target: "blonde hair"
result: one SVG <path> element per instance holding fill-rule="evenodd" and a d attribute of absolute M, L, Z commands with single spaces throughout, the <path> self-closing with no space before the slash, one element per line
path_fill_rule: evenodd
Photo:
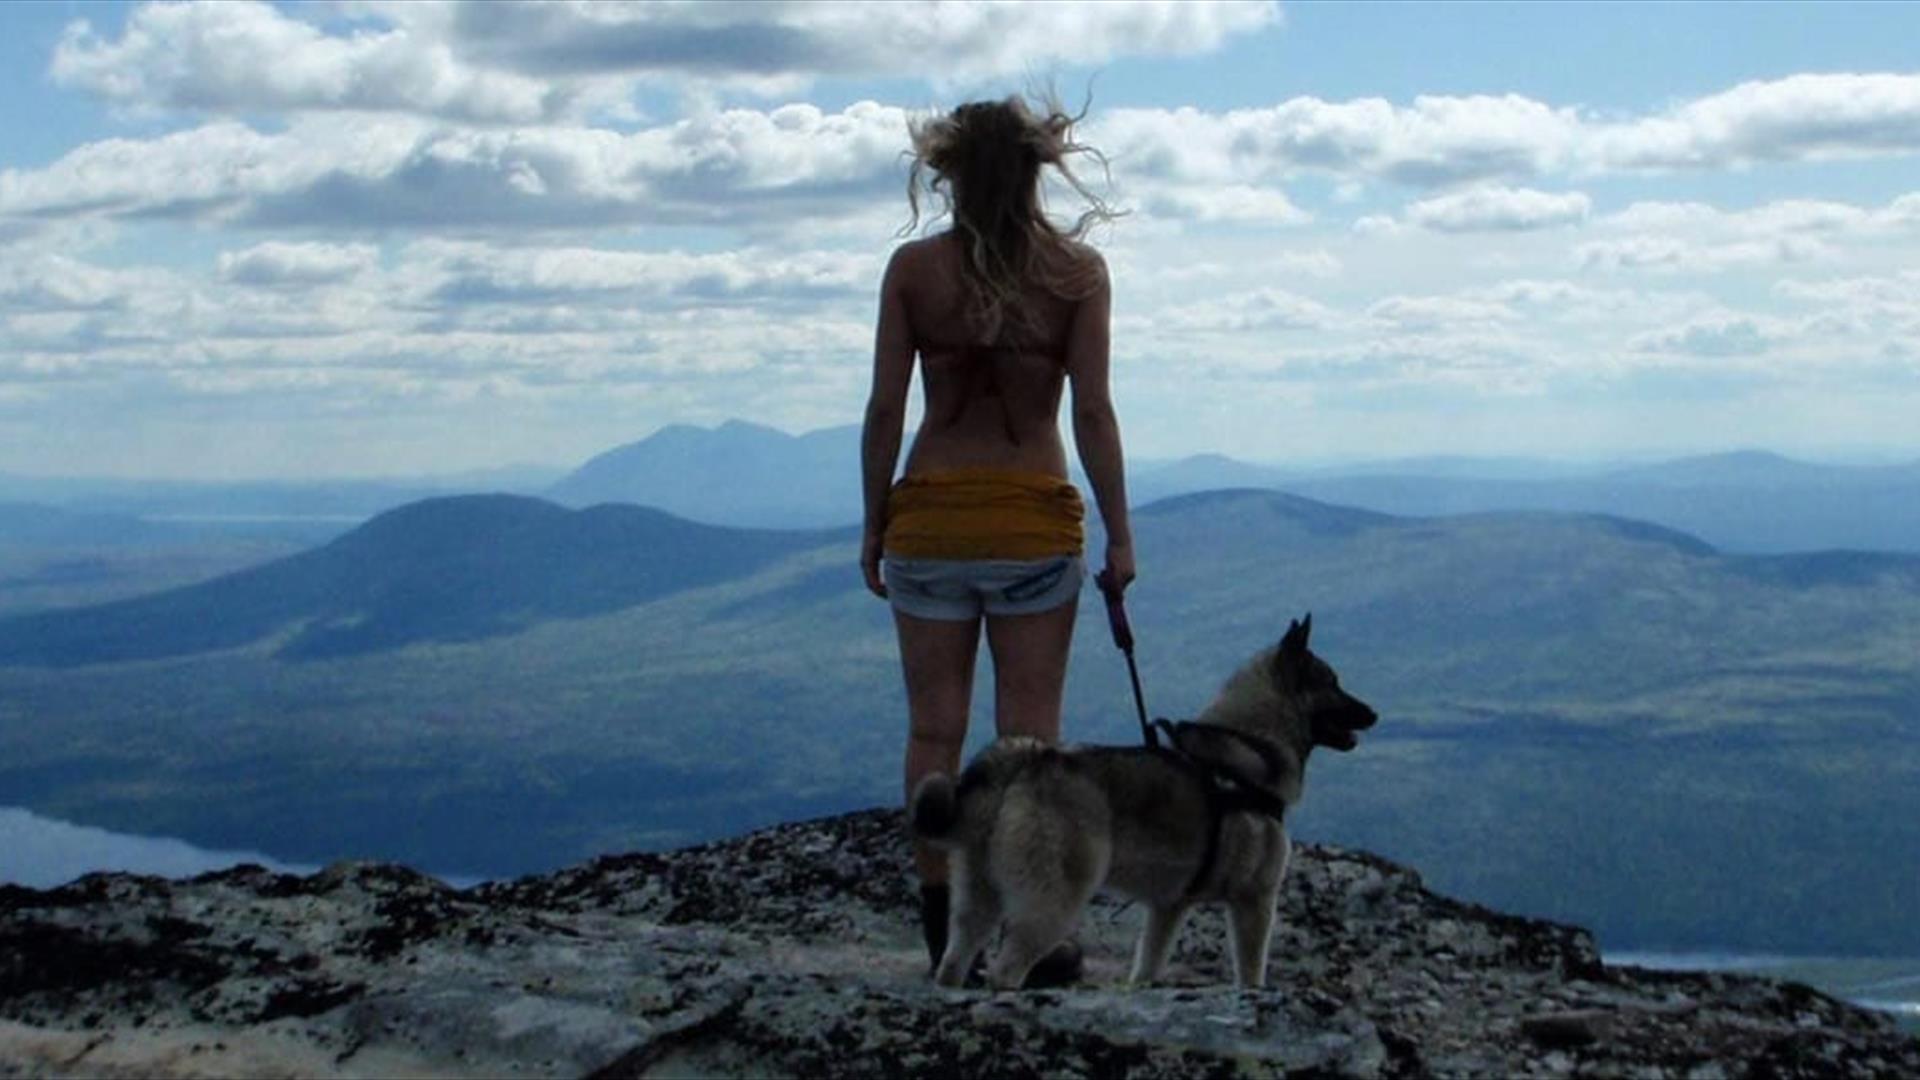
<path fill-rule="evenodd" d="M 1049 95 L 1036 110 L 1017 94 L 998 101 L 979 101 L 909 122 L 912 160 L 907 191 L 912 217 L 903 234 L 920 224 L 922 190 L 939 197 L 966 249 L 965 270 L 972 294 L 969 318 L 990 341 L 1004 338 L 1009 318 L 1030 334 L 1038 328 L 1022 294 L 1034 287 L 1068 300 L 1081 300 L 1097 292 L 1105 280 L 1100 260 L 1079 243 L 1093 225 L 1119 217 L 1074 174 L 1066 159 L 1075 154 L 1088 154 L 1105 169 L 1107 160 L 1096 150 L 1073 140 L 1072 130 L 1086 113 L 1069 114 Z M 1051 166 L 1089 206 L 1068 229 L 1055 225 L 1043 211 L 1041 167 Z"/>

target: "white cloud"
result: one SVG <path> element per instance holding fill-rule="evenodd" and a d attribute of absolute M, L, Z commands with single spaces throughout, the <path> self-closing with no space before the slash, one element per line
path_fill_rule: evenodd
<path fill-rule="evenodd" d="M 422 40 L 403 29 L 364 31 L 345 38 L 330 35 L 256 0 L 197 0 L 187 3 L 148 3 L 133 10 L 118 40 L 103 40 L 84 20 L 70 25 L 54 54 L 49 73 L 58 85 L 88 90 L 104 98 L 137 108 L 162 107 L 223 113 L 252 113 L 318 109 L 421 112 L 480 122 L 530 122 L 562 113 L 571 96 L 538 80 L 506 71 L 477 69 L 460 61 L 444 43 Z"/>
<path fill-rule="evenodd" d="M 1014 74 L 1049 64 L 1098 64 L 1123 55 L 1188 54 L 1210 50 L 1232 36 L 1277 23 L 1279 6 L 1267 0 L 1244 2 L 1097 2 L 1070 0 L 1039 5 L 901 0 L 883 4 L 837 3 L 585 2 L 507 2 L 457 6 L 446 23 L 449 38 L 460 51 L 506 67 L 544 74 L 656 74 L 760 77 L 805 76 L 929 76 L 948 78 Z M 410 2 L 381 9 L 411 20 Z"/>
<path fill-rule="evenodd" d="M 1527 231 L 1575 224 L 1586 220 L 1591 210 L 1591 199 L 1582 192 L 1549 193 L 1531 189 L 1490 185 L 1442 195 L 1410 204 L 1406 210 L 1407 221 L 1426 228 L 1446 232 Z"/>
<path fill-rule="evenodd" d="M 1799 74 L 1777 80 L 1749 82 L 1678 106 L 1661 115 L 1619 124 L 1597 125 L 1585 141 L 1581 155 L 1587 167 L 1599 171 L 1736 167 L 1765 162 L 1818 160 L 1894 153 L 1910 154 L 1920 150 L 1920 74 Z"/>
<path fill-rule="evenodd" d="M 1920 270 L 1907 270 L 1895 275 L 1834 278 L 1815 281 L 1791 279 L 1776 283 L 1773 292 L 1786 299 L 1875 315 L 1913 320 L 1913 329 L 1920 329 Z"/>
<path fill-rule="evenodd" d="M 1483 328 L 1475 330 L 1434 330 L 1372 335 L 1358 341 L 1289 351 L 1269 366 L 1271 375 L 1294 380 L 1377 390 L 1408 387 L 1464 389 L 1474 394 L 1526 395 L 1538 392 L 1551 371 L 1519 340 L 1505 333 L 1492 333 Z"/>
<path fill-rule="evenodd" d="M 350 280 L 375 267 L 378 262 L 378 249 L 368 244 L 350 244 L 265 242 L 240 251 L 222 253 L 217 260 L 218 275 L 229 283 L 269 287 L 300 287 L 338 283 Z"/>
<path fill-rule="evenodd" d="M 1311 221 L 1313 216 L 1299 208 L 1280 190 L 1243 184 L 1196 185 L 1159 184 L 1148 186 L 1138 201 L 1138 208 L 1155 217 L 1197 221 L 1204 223 L 1232 223 L 1258 226 L 1297 225 Z"/>
<path fill-rule="evenodd" d="M 1270 280 L 1276 276 L 1294 276 L 1327 279 L 1338 277 L 1344 271 L 1341 259 L 1325 248 L 1264 251 L 1257 255 L 1230 261 L 1206 260 L 1170 261 L 1126 247 L 1107 249 L 1105 254 L 1116 278 L 1131 281 L 1146 279 L 1170 285 L 1197 282 L 1231 282 L 1235 280 Z"/>
<path fill-rule="evenodd" d="M 1516 95 L 1459 97 L 1419 96 L 1406 108 L 1375 97 L 1333 103 L 1310 97 L 1293 98 L 1272 107 L 1208 113 L 1193 109 L 1117 109 L 1100 116 L 1093 138 L 1113 160 L 1116 170 L 1186 181 L 1275 182 L 1305 173 L 1384 178 L 1420 187 L 1477 179 L 1536 174 L 1556 167 L 1581 128 L 1577 114 Z"/>
<path fill-rule="evenodd" d="M 1820 281 L 1790 280 L 1777 283 L 1772 292 L 1782 299 L 1806 306 L 1805 337 L 1830 353 L 1843 340 L 1856 347 L 1851 351 L 1875 350 L 1881 359 L 1911 372 L 1911 361 L 1920 356 L 1920 270 L 1905 270 L 1895 274 L 1828 278 Z"/>
<path fill-rule="evenodd" d="M 881 253 L 800 252 L 790 253 L 745 249 L 708 254 L 612 250 L 576 247 L 506 248 L 476 243 L 420 241 L 407 248 L 402 271 L 419 284 L 430 299 L 446 305 L 497 304 L 545 304 L 554 302 L 627 303 L 640 299 L 708 303 L 789 299 L 813 303 L 827 297 L 864 297 L 878 285 Z"/>
<path fill-rule="evenodd" d="M 1636 335 L 1629 340 L 1628 347 L 1636 352 L 1662 354 L 1675 353 L 1708 358 L 1754 356 L 1767 352 L 1791 338 L 1792 331 L 1781 321 L 1737 313 L 1718 312 L 1701 317 L 1682 325 Z"/>
<path fill-rule="evenodd" d="M 509 226 L 582 229 L 637 222 L 775 222 L 804 214 L 857 212 L 876 198 L 898 199 L 905 113 L 864 101 L 832 114 L 804 104 L 767 111 L 731 110 L 625 134 L 604 129 L 573 127 L 486 129 L 435 127 L 404 119 L 303 118 L 282 133 L 262 134 L 236 122 L 222 121 L 148 140 L 113 139 L 82 146 L 41 169 L 0 171 L 0 220 L 86 216 L 182 218 L 209 222 L 370 229 L 413 226 Z"/>
<path fill-rule="evenodd" d="M 1759 163 L 1920 153 L 1920 75 L 1801 75 L 1746 84 L 1645 117 L 1614 122 L 1519 95 L 1418 96 L 1407 106 L 1372 97 L 1339 102 L 1299 96 L 1272 106 L 1211 113 L 1193 109 L 1116 109 L 1099 117 L 1094 139 L 1113 158 L 1117 172 L 1192 183 L 1276 184 L 1307 174 L 1325 174 L 1346 183 L 1383 179 L 1421 188 L 1556 175 L 1593 175 L 1682 169 L 1725 169 Z M 1555 219 L 1578 215 L 1573 195 L 1533 194 L 1531 213 Z M 1516 199 L 1494 200 L 1513 212 Z"/>
<path fill-rule="evenodd" d="M 140 283 L 153 277 L 150 273 L 138 271 L 116 271 L 57 254 L 36 254 L 27 257 L 0 260 L 0 310 L 23 310 L 41 312 L 97 311 L 124 308 Z"/>
<path fill-rule="evenodd" d="M 1508 322 L 1517 317 L 1511 309 L 1499 302 L 1462 296 L 1392 296 L 1371 304 L 1366 311 L 1367 317 L 1405 329 L 1440 329 Z"/>
<path fill-rule="evenodd" d="M 1920 191 L 1899 197 L 1889 204 L 1884 218 L 1891 224 L 1906 228 L 1920 227 Z"/>
<path fill-rule="evenodd" d="M 1357 218 L 1351 228 L 1357 235 L 1373 237 L 1391 237 L 1406 231 L 1406 227 L 1390 214 L 1369 214 Z"/>
<path fill-rule="evenodd" d="M 230 215 L 241 201 L 309 185 L 332 170 L 353 167 L 344 149 L 346 130 L 332 138 L 312 129 L 268 136 L 236 122 L 221 122 L 145 140 L 111 139 L 83 145 L 43 168 L 0 170 L 0 216 L 39 219 L 78 216 L 200 217 L 214 219 Z M 356 148 L 359 162 L 379 167 L 404 154 L 408 139 L 390 126 L 364 129 L 365 141 Z"/>
<path fill-rule="evenodd" d="M 1640 201 L 1602 219 L 1607 227 L 1624 230 L 1636 229 L 1651 232 L 1678 230 L 1713 230 L 1725 235 L 1753 237 L 1801 236 L 1823 238 L 1850 236 L 1891 236 L 1920 224 L 1920 193 L 1899 196 L 1881 207 L 1803 198 L 1778 200 L 1742 210 L 1724 210 L 1699 202 Z"/>
<path fill-rule="evenodd" d="M 1708 229 L 1748 236 L 1766 236 L 1798 233 L 1811 234 L 1869 230 L 1884 223 L 1885 214 L 1851 204 L 1823 200 L 1787 199 L 1768 203 L 1746 210 L 1728 211 L 1700 202 L 1640 201 L 1605 217 L 1604 224 L 1611 228 L 1655 232 Z"/>
<path fill-rule="evenodd" d="M 145 140 L 110 139 L 77 148 L 46 167 L 0 171 L 0 229 L 28 229 L 50 218 L 154 216 L 281 226 L 600 228 L 610 224 L 707 222 L 820 229 L 819 221 L 859 216 L 898 197 L 907 112 L 863 101 L 831 114 L 809 104 L 717 110 L 630 131 L 570 124 L 463 126 L 398 115 L 375 117 L 297 113 L 287 130 L 268 134 L 229 119 Z M 1088 132 L 1151 218 L 1258 225 L 1299 224 L 1311 218 L 1283 189 L 1302 175 L 1321 172 L 1342 181 L 1388 179 L 1423 187 L 1480 184 L 1413 202 L 1406 220 L 1431 229 L 1462 231 L 1537 229 L 1589 220 L 1591 202 L 1583 192 L 1548 192 L 1501 182 L 1556 172 L 1641 168 L 1638 157 L 1609 158 L 1620 131 L 1651 120 L 1601 126 L 1569 110 L 1510 95 L 1499 97 L 1419 97 L 1406 108 L 1375 98 L 1338 103 L 1298 97 L 1269 108 L 1227 111 L 1119 109 L 1098 116 Z M 1920 196 L 1908 196 L 1861 222 L 1855 209 L 1813 199 L 1779 203 L 1756 230 L 1815 233 L 1911 225 L 1920 218 Z M 1912 152 L 1898 125 L 1874 135 L 1814 111 L 1807 127 L 1830 133 L 1791 144 L 1820 157 L 1852 131 L 1860 153 Z M 1595 266 L 1657 265 L 1667 261 L 1654 252 L 1602 247 L 1585 256 Z M 1390 232 L 1392 220 L 1373 214 L 1354 225 L 1361 234 Z M 1870 78 L 1891 99 L 1905 77 Z M 1608 222 L 1616 231 L 1635 227 L 1632 209 Z M 1725 110 L 1672 111 L 1703 122 Z M 1804 259 L 1808 246 L 1786 245 L 1777 254 Z"/>
<path fill-rule="evenodd" d="M 1735 268 L 1795 264 L 1834 260 L 1849 246 L 1876 242 L 1910 230 L 1913 195 L 1898 198 L 1883 207 L 1866 207 L 1828 200 L 1784 199 L 1741 210 L 1725 210 L 1700 202 L 1642 201 L 1593 220 L 1592 227 L 1602 237 L 1575 246 L 1574 258 L 1583 267 L 1610 270 L 1649 270 L 1668 273 L 1712 273 Z"/>
<path fill-rule="evenodd" d="M 257 0 L 195 0 L 187 3 L 147 3 L 133 10 L 118 38 L 105 39 L 84 20 L 71 25 L 55 52 L 49 72 L 56 82 L 137 109 L 163 108 L 225 114 L 344 110 L 422 114 L 483 124 L 523 124 L 579 118 L 591 109 L 624 109 L 637 80 L 655 79 L 684 89 L 689 78 L 790 93 L 815 77 L 927 77 L 939 81 L 1020 73 L 1057 64 L 1100 64 L 1124 55 L 1195 54 L 1278 21 L 1278 6 L 1270 0 L 1111 2 L 1054 2 L 1042 5 L 896 0 L 884 4 L 844 3 L 585 2 L 369 3 L 346 6 L 358 25 L 341 35 Z"/>
<path fill-rule="evenodd" d="M 1519 318 L 1537 334 L 1557 336 L 1569 343 L 1597 330 L 1612 340 L 1622 327 L 1678 320 L 1711 304 L 1711 298 L 1702 293 L 1599 287 L 1562 279 L 1516 278 L 1459 291 L 1459 298 L 1495 304 Z"/>
<path fill-rule="evenodd" d="M 1625 290 L 1604 290 L 1564 280 L 1524 279 L 1510 279 L 1482 288 L 1468 291 L 1462 295 L 1503 304 L 1548 305 L 1561 308 L 1601 308 L 1620 310 L 1642 301 L 1643 295 Z"/>
<path fill-rule="evenodd" d="M 380 400 L 465 400 L 461 395 L 574 393 L 674 379 L 701 379 L 791 365 L 796 387 L 857 364 L 871 338 L 868 310 L 884 253 L 742 249 L 705 254 L 419 240 L 396 249 L 384 267 L 373 245 L 271 242 L 220 254 L 201 277 L 152 269 L 120 270 L 35 252 L 0 258 L 0 384 L 85 383 L 101 386 L 144 372 L 166 381 L 172 396 L 300 398 L 313 409 L 353 412 Z"/>
<path fill-rule="evenodd" d="M 1152 320 L 1182 329 L 1237 332 L 1284 330 L 1324 329 L 1340 321 L 1337 313 L 1318 301 L 1281 289 L 1269 287 L 1237 292 L 1214 299 L 1166 309 Z"/>
<path fill-rule="evenodd" d="M 1666 273 L 1710 273 L 1736 267 L 1804 263 L 1828 257 L 1833 248 L 1817 239 L 1788 237 L 1728 242 L 1706 242 L 1670 236 L 1646 234 L 1614 240 L 1600 240 L 1577 245 L 1573 252 L 1576 262 L 1584 268 L 1614 271 L 1648 270 Z"/>

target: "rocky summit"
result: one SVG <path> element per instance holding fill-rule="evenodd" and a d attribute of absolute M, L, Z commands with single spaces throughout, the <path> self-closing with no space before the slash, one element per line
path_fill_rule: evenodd
<path fill-rule="evenodd" d="M 1666 973 L 1602 965 L 1590 934 L 1576 928 L 1501 914 L 1427 892 L 1416 872 L 1362 853 L 1300 844 L 1283 895 L 1268 989 L 1247 992 L 1230 986 L 1223 917 L 1203 909 L 1186 927 L 1166 985 L 1130 990 L 1123 981 L 1140 910 L 1100 900 L 1082 925 L 1089 978 L 1073 989 L 1010 993 L 937 989 L 928 978 L 900 814 L 874 811 L 770 828 L 735 840 L 675 852 L 608 857 L 559 873 L 460 890 L 399 866 L 344 863 L 304 878 L 247 866 L 183 881 L 99 873 L 50 891 L 0 887 L 0 1076 L 411 1075 L 1236 1075 L 1920 1076 L 1920 1044 L 1884 1018 L 1795 984 L 1734 975 Z"/>

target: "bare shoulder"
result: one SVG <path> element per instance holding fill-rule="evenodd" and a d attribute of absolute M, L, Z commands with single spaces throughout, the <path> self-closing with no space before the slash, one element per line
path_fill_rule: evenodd
<path fill-rule="evenodd" d="M 931 260 L 938 246 L 944 238 L 941 234 L 908 240 L 898 245 L 894 250 L 890 259 L 890 267 L 908 271 L 915 271 L 924 268 Z"/>
<path fill-rule="evenodd" d="M 1098 248 L 1081 240 L 1062 237 L 1061 246 L 1070 258 L 1090 266 L 1098 267 L 1103 276 L 1106 272 L 1106 261 Z"/>
<path fill-rule="evenodd" d="M 883 290 L 898 293 L 918 292 L 927 273 L 926 238 L 905 241 L 895 247 L 887 261 L 882 282 Z"/>
<path fill-rule="evenodd" d="M 1070 277 L 1080 284 L 1082 295 L 1107 292 L 1110 287 L 1109 271 L 1105 258 L 1099 250 L 1091 245 L 1078 240 L 1062 238 L 1060 250 L 1070 270 Z"/>

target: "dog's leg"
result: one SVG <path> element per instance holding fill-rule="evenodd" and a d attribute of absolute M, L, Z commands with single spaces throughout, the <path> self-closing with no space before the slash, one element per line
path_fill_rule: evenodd
<path fill-rule="evenodd" d="M 1129 981 L 1132 986 L 1141 986 L 1157 981 L 1163 972 L 1180 928 L 1191 909 L 1191 904 L 1184 901 L 1177 901 L 1167 906 L 1148 906 L 1146 922 L 1138 942 Z"/>
<path fill-rule="evenodd" d="M 1003 882 L 1006 921 L 1001 946 L 989 966 L 988 982 L 994 989 L 1021 989 L 1034 965 L 1070 934 L 1104 874 L 1064 874 L 1026 876 Z M 1092 865 L 1095 858 L 1089 853 L 1085 859 L 1063 859 L 1057 866 Z"/>
<path fill-rule="evenodd" d="M 1002 902 L 990 885 L 968 882 L 965 874 L 955 873 L 953 905 L 949 923 L 947 946 L 936 971 L 935 981 L 943 987 L 960 987 L 1002 917 Z"/>
<path fill-rule="evenodd" d="M 1229 928 L 1233 946 L 1236 980 L 1242 988 L 1259 988 L 1264 986 L 1278 890 L 1249 897 L 1235 897 L 1228 902 Z"/>
<path fill-rule="evenodd" d="M 1009 917 L 999 951 L 990 964 L 987 977 L 989 985 L 998 990 L 1020 989 L 1036 963 L 1064 939 L 1072 930 L 1080 911 L 1091 897 L 1090 892 L 1069 902 L 1036 905 Z"/>
<path fill-rule="evenodd" d="M 1256 988 L 1264 986 L 1277 904 L 1291 855 L 1291 843 L 1283 825 L 1263 821 L 1244 839 L 1249 848 L 1258 853 L 1256 863 L 1260 868 L 1253 878 L 1228 896 L 1228 917 L 1237 982 L 1241 987 Z"/>

